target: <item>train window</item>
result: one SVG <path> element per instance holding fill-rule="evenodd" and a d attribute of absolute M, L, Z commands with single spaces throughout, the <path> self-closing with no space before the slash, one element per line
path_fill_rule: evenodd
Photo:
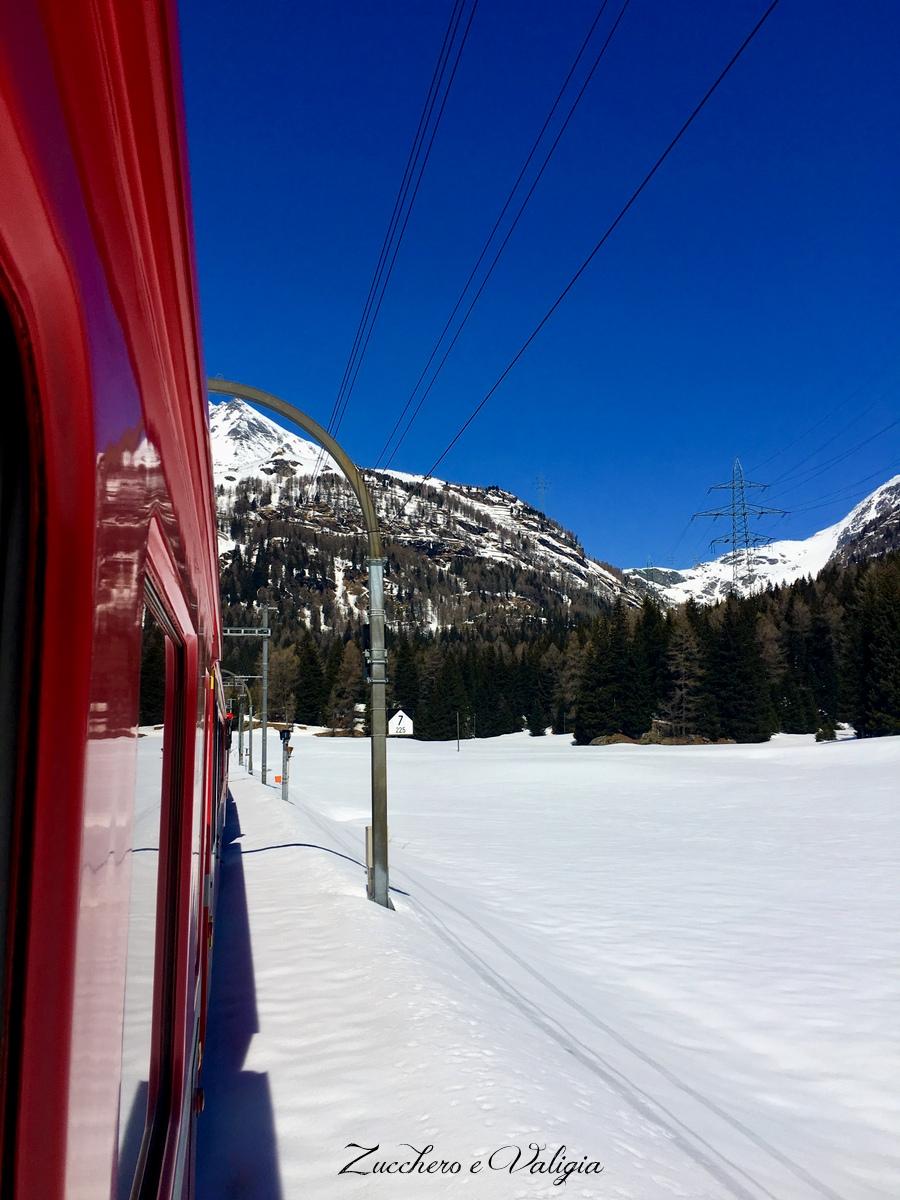
<path fill-rule="evenodd" d="M 119 1121 L 118 1200 L 126 1200 L 131 1195 L 146 1135 L 159 1100 L 159 1088 L 153 1070 L 155 1016 L 158 1010 L 160 983 L 155 973 L 160 914 L 164 910 L 165 874 L 167 865 L 164 851 L 166 792 L 172 766 L 166 762 L 170 742 L 175 742 L 174 713 L 166 711 L 168 677 L 175 661 L 175 648 L 149 605 L 145 605 L 142 619 L 139 721 L 131 855 L 131 876 Z"/>
<path fill-rule="evenodd" d="M 30 784 L 26 773 L 34 763 L 23 742 L 29 728 L 28 614 L 36 612 L 36 572 L 41 559 L 39 518 L 33 507 L 31 481 L 36 459 L 26 410 L 26 389 L 21 352 L 13 323 L 0 290 L 0 409 L 3 415 L 3 433 L 0 437 L 0 1127 L 15 1116 L 12 1103 L 7 1110 L 4 1097 L 15 1074 L 18 1041 L 13 1032 L 21 998 L 15 991 L 17 948 L 15 933 L 14 863 L 25 863 L 27 806 L 20 803 Z M 0 1146 L 5 1140 L 0 1129 Z"/>

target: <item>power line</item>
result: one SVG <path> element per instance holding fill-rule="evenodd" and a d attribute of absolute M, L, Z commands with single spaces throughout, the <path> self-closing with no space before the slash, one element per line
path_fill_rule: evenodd
<path fill-rule="evenodd" d="M 804 477 L 793 482 L 790 487 L 782 489 L 779 495 L 787 494 L 808 483 L 826 472 L 833 466 L 845 460 L 880 436 L 894 428 L 900 423 L 900 418 L 897 418 L 858 443 L 854 446 L 821 464 L 802 473 Z"/>
<path fill-rule="evenodd" d="M 885 393 L 881 393 L 849 421 L 841 427 L 813 451 L 801 459 L 791 468 L 784 472 L 773 480 L 773 486 L 784 480 L 792 477 L 797 474 L 802 466 L 816 457 L 825 449 L 861 420 L 865 416 L 880 402 Z"/>
<path fill-rule="evenodd" d="M 439 54 L 432 76 L 415 135 L 409 153 L 388 226 L 382 244 L 363 310 L 327 427 L 330 430 L 337 413 L 363 334 L 399 219 L 405 203 L 413 173 L 420 152 L 422 139 L 429 122 L 444 69 L 449 48 L 458 26 L 463 0 L 455 0 Z"/>
<path fill-rule="evenodd" d="M 342 422 L 354 386 L 378 316 L 380 311 L 387 285 L 399 252 L 401 242 L 410 218 L 412 210 L 446 105 L 451 90 L 477 7 L 478 0 L 474 0 L 461 40 L 457 49 L 450 75 L 422 162 L 420 169 L 398 238 L 395 244 L 385 280 L 372 315 L 368 330 L 333 431 L 336 436 Z"/>
<path fill-rule="evenodd" d="M 845 408 L 855 400 L 857 396 L 873 383 L 885 376 L 889 370 L 897 364 L 899 356 L 895 355 L 873 375 L 866 382 L 859 385 L 847 396 L 836 403 L 821 417 L 790 442 L 774 451 L 770 456 L 751 468 L 754 473 L 772 462 L 783 454 L 805 441 L 810 435 L 827 422 L 838 412 Z"/>
<path fill-rule="evenodd" d="M 368 320 L 401 212 L 405 205 L 413 172 L 420 153 L 422 139 L 430 119 L 452 41 L 458 27 L 464 0 L 454 0 L 447 26 L 403 174 L 360 319 L 337 393 L 333 402 L 326 429 L 331 432 L 340 407 Z M 325 448 L 319 447 L 308 492 L 310 499 L 325 458 Z"/>
<path fill-rule="evenodd" d="M 607 229 L 492 386 L 476 406 L 432 465 L 425 479 L 429 478 L 460 439 L 509 374 L 544 327 L 658 171 L 722 82 L 750 44 L 780 1 L 772 0 L 764 12 L 664 150 L 651 167 Z"/>
<path fill-rule="evenodd" d="M 857 493 L 861 485 L 876 479 L 886 480 L 886 475 L 900 465 L 900 460 L 894 460 L 884 468 L 845 485 L 829 493 L 808 499 L 801 507 L 793 508 L 791 513 L 798 513 L 808 511 L 813 508 L 823 507 L 843 499 L 852 493 Z"/>
<path fill-rule="evenodd" d="M 670 564 L 674 563 L 674 557 L 677 550 L 689 529 L 694 519 L 692 515 L 688 520 L 679 534 L 667 557 Z"/>
<path fill-rule="evenodd" d="M 474 279 L 557 110 L 577 68 L 608 4 L 608 0 L 603 0 L 516 179 L 506 198 L 476 261 L 434 345 L 422 371 L 376 460 L 376 464 L 380 462 L 404 419 Z M 393 461 L 443 368 L 533 194 L 590 82 L 622 18 L 630 0 L 625 0 L 620 13 L 588 72 L 566 116 L 486 273 L 457 330 L 410 419 L 385 464 L 387 467 Z"/>
<path fill-rule="evenodd" d="M 452 48 L 462 17 L 465 0 L 454 0 L 439 53 L 411 147 L 359 323 L 327 425 L 330 433 L 338 428 L 363 357 L 400 247 L 449 92 L 478 2 L 474 1 L 437 118 L 433 126 L 425 155 L 420 161 L 422 149 L 446 71 Z M 321 448 L 316 462 L 310 487 L 311 492 L 326 457 Z M 406 213 L 399 234 L 395 239 L 404 209 Z M 395 250 L 388 266 L 392 243 Z M 407 205 L 411 187 L 415 188 Z"/>

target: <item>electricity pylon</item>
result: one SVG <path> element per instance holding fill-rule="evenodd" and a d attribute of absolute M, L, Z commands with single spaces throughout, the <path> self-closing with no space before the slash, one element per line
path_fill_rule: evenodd
<path fill-rule="evenodd" d="M 535 479 L 535 486 L 538 492 L 540 507 L 542 513 L 546 513 L 546 494 L 552 485 L 541 472 Z"/>
<path fill-rule="evenodd" d="M 767 489 L 768 484 L 749 481 L 745 478 L 740 460 L 735 458 L 731 481 L 711 486 L 708 491 L 731 490 L 731 503 L 723 508 L 706 510 L 693 514 L 693 518 L 704 516 L 714 519 L 731 516 L 732 533 L 714 539 L 709 543 L 712 550 L 718 545 L 727 545 L 731 547 L 732 569 L 732 594 L 738 593 L 740 552 L 743 551 L 746 572 L 745 579 L 748 591 L 752 588 L 753 578 L 750 549 L 771 543 L 775 538 L 753 531 L 750 526 L 751 517 L 756 518 L 768 515 L 785 516 L 787 510 L 764 506 L 747 501 L 746 494 L 747 489 Z"/>

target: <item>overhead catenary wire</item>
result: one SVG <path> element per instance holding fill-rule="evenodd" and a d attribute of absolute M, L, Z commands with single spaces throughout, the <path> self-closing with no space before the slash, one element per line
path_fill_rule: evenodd
<path fill-rule="evenodd" d="M 422 151 L 462 17 L 466 0 L 454 0 L 442 42 L 385 235 L 353 342 L 327 424 L 328 431 L 334 434 L 340 425 L 380 308 L 428 159 L 476 9 L 479 0 L 473 0 L 463 37 L 458 46 L 452 70 L 437 117 L 433 124 L 424 157 Z M 319 449 L 310 486 L 311 494 L 325 458 L 325 452 Z"/>
<path fill-rule="evenodd" d="M 412 404 L 473 282 L 558 109 L 610 0 L 603 0 L 600 5 L 544 121 L 485 241 L 480 252 L 411 392 L 376 460 L 376 466 L 380 465 Z M 483 279 L 453 338 L 410 419 L 384 465 L 388 467 L 394 459 L 434 385 L 536 188 L 591 80 L 628 6 L 629 0 L 625 0 L 619 15 L 594 60 L 568 112 Z"/>
<path fill-rule="evenodd" d="M 412 144 L 409 153 L 388 226 L 381 247 L 362 313 L 337 394 L 333 403 L 327 427 L 330 431 L 337 414 L 367 322 L 379 281 L 381 277 L 400 215 L 403 209 L 424 133 L 430 119 L 446 60 L 461 14 L 463 0 L 455 0 L 451 13 Z"/>
<path fill-rule="evenodd" d="M 383 286 L 374 309 L 366 336 L 333 431 L 335 436 L 340 427 L 367 348 L 383 301 L 387 285 L 399 252 L 400 247 L 424 173 L 457 71 L 477 7 L 478 0 L 474 0 L 454 61 L 438 114 L 432 130 L 413 191 L 392 255 Z"/>
<path fill-rule="evenodd" d="M 663 151 L 658 157 L 608 227 L 493 384 L 478 403 L 435 460 L 424 479 L 430 478 L 443 460 L 458 442 L 496 392 L 573 288 L 664 163 L 763 26 L 780 1 L 772 0 L 744 39 Z"/>
<path fill-rule="evenodd" d="M 333 429 L 368 321 L 375 295 L 382 277 L 385 264 L 401 213 L 404 209 L 412 175 L 420 154 L 422 140 L 430 119 L 451 46 L 461 17 L 464 0 L 454 0 L 440 50 L 398 191 L 362 312 L 337 394 L 333 403 L 327 426 L 329 433 Z M 309 490 L 311 496 L 325 458 L 324 448 L 319 447 Z"/>

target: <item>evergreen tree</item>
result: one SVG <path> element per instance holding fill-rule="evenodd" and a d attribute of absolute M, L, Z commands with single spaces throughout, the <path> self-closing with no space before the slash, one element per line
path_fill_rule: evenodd
<path fill-rule="evenodd" d="M 668 655 L 669 627 L 657 603 L 649 597 L 644 597 L 634 633 L 634 686 L 632 692 L 630 723 L 637 733 L 642 733 L 650 729 L 652 719 L 662 703 L 669 689 L 669 670 Z"/>
<path fill-rule="evenodd" d="M 342 664 L 345 647 L 339 638 L 332 638 L 329 642 L 324 667 L 324 692 L 329 701 Z M 331 724 L 331 713 L 326 700 L 326 724 Z"/>
<path fill-rule="evenodd" d="M 268 662 L 268 696 L 269 718 L 287 722 L 293 722 L 295 711 L 295 692 L 297 687 L 299 674 L 299 659 L 293 647 L 278 647 L 270 650 Z"/>
<path fill-rule="evenodd" d="M 738 742 L 752 742 L 767 741 L 777 726 L 771 706 L 771 697 L 761 652 L 756 637 L 756 613 L 753 605 L 729 599 L 725 604 L 722 622 L 716 636 L 715 684 L 722 735 Z"/>
<path fill-rule="evenodd" d="M 547 716 L 541 705 L 537 696 L 536 696 L 527 717 L 527 727 L 531 736 L 545 736 L 547 725 Z"/>
<path fill-rule="evenodd" d="M 580 637 L 578 632 L 573 632 L 567 637 L 560 683 L 560 688 L 563 711 L 563 728 L 558 732 L 566 732 L 573 730 L 577 702 L 581 686 L 581 677 L 586 656 L 585 641 Z"/>
<path fill-rule="evenodd" d="M 668 663 L 671 689 L 663 710 L 664 717 L 672 724 L 675 736 L 685 738 L 698 734 L 701 716 L 701 699 L 703 683 L 703 671 L 698 641 L 694 628 L 685 620 L 675 628 L 671 637 L 668 653 Z"/>
<path fill-rule="evenodd" d="M 414 650 L 407 639 L 401 637 L 394 648 L 393 687 L 393 696 L 394 704 L 405 711 L 411 718 L 415 718 L 419 691 L 419 677 Z"/>
<path fill-rule="evenodd" d="M 340 666 L 330 698 L 329 709 L 335 728 L 349 730 L 354 728 L 356 713 L 355 706 L 363 701 L 364 697 L 363 662 L 361 653 L 355 642 L 351 641 L 345 645 Z"/>
<path fill-rule="evenodd" d="M 551 643 L 541 656 L 538 665 L 538 678 L 539 700 L 542 710 L 548 716 L 547 724 L 551 725 L 554 733 L 559 734 L 564 732 L 565 720 L 565 711 L 563 698 L 562 679 L 564 663 L 563 655 L 556 643 Z"/>
<path fill-rule="evenodd" d="M 300 646 L 297 684 L 295 694 L 295 716 L 298 723 L 314 725 L 326 723 L 324 710 L 327 693 L 321 660 L 313 638 L 307 633 Z"/>
<path fill-rule="evenodd" d="M 574 717 L 574 740 L 576 745 L 587 745 L 595 738 L 609 731 L 607 710 L 601 697 L 605 679 L 605 643 L 607 639 L 607 630 L 599 621 L 582 657 Z"/>
<path fill-rule="evenodd" d="M 900 733 L 900 559 L 873 565 L 862 579 L 849 625 L 847 661 L 847 677 L 852 680 L 851 721 L 860 737 L 882 736 Z"/>
<path fill-rule="evenodd" d="M 822 595 L 818 590 L 812 610 L 811 633 L 808 666 L 810 681 L 817 711 L 826 715 L 832 723 L 837 719 L 839 707 L 839 674 L 838 649 L 836 631 L 841 621 L 841 610 L 834 598 Z"/>
<path fill-rule="evenodd" d="M 601 733 L 622 733 L 632 737 L 642 734 L 643 708 L 635 683 L 637 674 L 626 614 L 621 599 L 617 599 L 606 625 L 606 637 L 601 646 L 601 685 L 600 689 Z"/>

